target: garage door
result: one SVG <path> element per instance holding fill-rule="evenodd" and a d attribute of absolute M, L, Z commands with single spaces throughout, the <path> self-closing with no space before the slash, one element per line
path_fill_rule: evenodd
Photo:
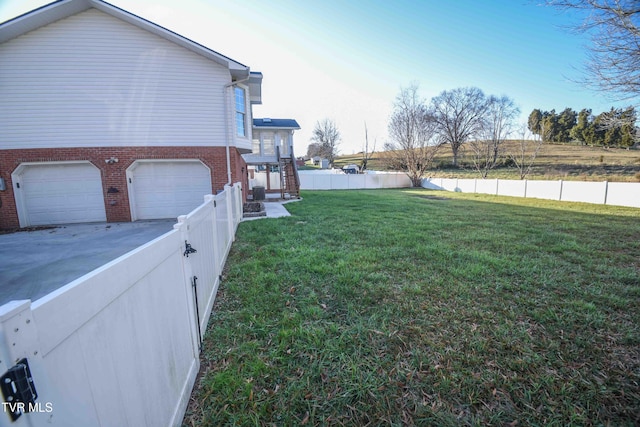
<path fill-rule="evenodd" d="M 88 162 L 81 163 L 27 164 L 20 165 L 14 173 L 14 180 L 16 187 L 16 200 L 19 211 L 20 222 L 21 226 L 28 226 L 88 222 L 106 222 L 106 217 L 100 171 L 92 164 Z"/>
<path fill-rule="evenodd" d="M 177 161 L 136 161 L 128 170 L 129 193 L 133 220 L 171 218 L 187 214 L 205 201 L 203 196 L 212 192 L 210 169 L 198 160 Z"/>

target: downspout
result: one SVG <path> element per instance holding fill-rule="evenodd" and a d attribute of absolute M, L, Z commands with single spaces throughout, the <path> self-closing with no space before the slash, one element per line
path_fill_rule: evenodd
<path fill-rule="evenodd" d="M 226 161 L 228 181 L 226 185 L 231 186 L 232 184 L 232 179 L 230 157 L 230 142 L 231 136 L 229 132 L 231 126 L 228 121 L 229 102 L 229 98 L 227 94 L 227 89 L 232 86 L 248 81 L 250 78 L 250 76 L 246 78 L 238 81 L 233 81 L 229 83 L 224 85 L 223 90 L 223 96 L 225 100 L 225 114 L 226 142 Z"/>

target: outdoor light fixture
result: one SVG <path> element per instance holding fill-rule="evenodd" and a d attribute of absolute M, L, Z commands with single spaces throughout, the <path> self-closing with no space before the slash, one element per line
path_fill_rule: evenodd
<path fill-rule="evenodd" d="M 105 163 L 108 164 L 113 164 L 118 162 L 118 159 L 114 157 L 112 157 L 110 158 L 105 160 Z"/>

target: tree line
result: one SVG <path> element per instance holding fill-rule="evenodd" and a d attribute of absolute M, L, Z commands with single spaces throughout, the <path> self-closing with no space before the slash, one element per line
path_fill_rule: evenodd
<path fill-rule="evenodd" d="M 538 152 L 541 143 L 539 139 L 531 140 L 523 137 L 521 143 L 513 152 L 505 152 L 504 143 L 516 128 L 516 121 L 519 115 L 519 110 L 514 101 L 507 96 L 485 95 L 481 89 L 474 87 L 466 87 L 446 90 L 429 100 L 419 98 L 417 83 L 401 90 L 396 99 L 388 127 L 390 140 L 385 146 L 384 160 L 388 168 L 405 171 L 415 186 L 420 186 L 422 176 L 431 165 L 436 154 L 443 146 L 448 145 L 452 151 L 454 166 L 458 166 L 458 160 L 464 149 L 468 155 L 473 166 L 483 178 L 506 157 L 519 169 L 522 179 L 531 169 L 532 160 Z"/>
<path fill-rule="evenodd" d="M 596 115 L 591 110 L 586 108 L 578 112 L 570 108 L 566 108 L 558 114 L 555 110 L 545 111 L 535 108 L 528 117 L 528 129 L 534 134 L 540 137 L 543 142 L 566 143 L 579 143 L 584 145 L 627 148 L 632 146 L 637 142 L 640 133 L 635 125 L 637 117 L 634 106 L 625 108 L 614 108 Z"/>
<path fill-rule="evenodd" d="M 421 176 L 431 164 L 437 150 L 445 144 L 450 145 L 453 155 L 453 164 L 457 165 L 459 151 L 466 147 L 470 147 L 474 166 L 485 178 L 488 171 L 496 165 L 501 153 L 504 139 L 511 133 L 518 112 L 512 100 L 507 97 L 485 96 L 479 88 L 459 88 L 443 92 L 428 102 L 417 96 L 417 84 L 401 90 L 396 100 L 389 124 L 390 143 L 385 144 L 386 163 L 389 167 L 406 171 L 415 185 L 419 185 Z M 574 30 L 590 34 L 591 45 L 588 49 L 589 58 L 583 83 L 622 100 L 637 100 L 640 94 L 640 9 L 638 0 L 543 0 L 549 6 L 581 14 L 583 22 L 575 25 Z M 527 125 L 534 139 L 524 136 L 527 128 L 523 127 L 515 152 L 507 153 L 508 160 L 519 169 L 521 179 L 527 176 L 543 142 L 567 143 L 574 141 L 585 144 L 612 147 L 629 147 L 640 142 L 640 131 L 636 125 L 636 111 L 632 106 L 625 109 L 614 109 L 595 115 L 590 108 L 576 112 L 568 107 L 563 112 L 532 110 Z M 316 126 L 321 132 L 314 132 L 314 144 L 312 151 L 335 152 L 336 133 L 326 131 L 326 123 L 317 122 Z"/>

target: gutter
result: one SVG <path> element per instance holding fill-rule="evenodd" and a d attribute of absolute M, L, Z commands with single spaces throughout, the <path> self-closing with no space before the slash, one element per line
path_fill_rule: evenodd
<path fill-rule="evenodd" d="M 230 186 L 233 184 L 232 179 L 230 157 L 230 142 L 231 136 L 230 131 L 230 127 L 228 115 L 230 110 L 229 103 L 229 98 L 227 94 L 227 89 L 240 83 L 244 83 L 250 79 L 250 75 L 242 80 L 234 81 L 224 85 L 223 90 L 223 96 L 226 101 L 225 115 L 226 142 L 226 159 L 227 173 L 228 181 L 226 185 Z"/>

